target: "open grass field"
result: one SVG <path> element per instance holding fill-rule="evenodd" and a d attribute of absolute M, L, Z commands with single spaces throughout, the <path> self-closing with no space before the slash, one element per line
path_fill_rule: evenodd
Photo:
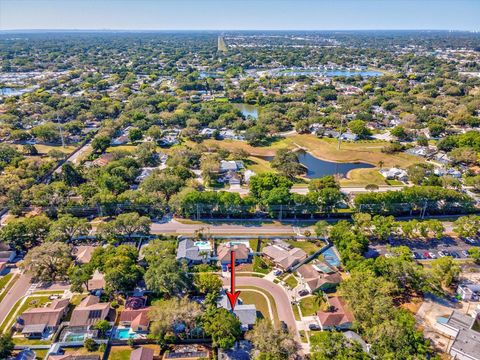
<path fill-rule="evenodd" d="M 340 180 L 340 185 L 343 187 L 363 187 L 369 184 L 382 185 L 389 185 L 389 184 L 376 168 L 371 168 L 369 169 L 353 169 L 348 173 L 346 178 Z"/>
<path fill-rule="evenodd" d="M 293 289 L 298 285 L 298 281 L 296 279 L 292 274 L 285 279 L 284 280 L 285 283 L 292 289 Z"/>
<path fill-rule="evenodd" d="M 246 162 L 246 166 L 248 170 L 249 169 L 253 171 L 257 174 L 259 174 L 267 172 L 277 172 L 270 166 L 270 162 L 266 160 L 259 157 L 253 156 L 248 157 L 248 162 Z"/>
<path fill-rule="evenodd" d="M 288 240 L 287 243 L 294 247 L 300 248 L 310 255 L 314 253 L 320 249 L 321 247 L 317 246 L 314 242 L 306 241 L 305 241 Z"/>

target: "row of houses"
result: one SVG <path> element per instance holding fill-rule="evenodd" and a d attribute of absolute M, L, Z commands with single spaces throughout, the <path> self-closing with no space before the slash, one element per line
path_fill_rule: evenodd
<path fill-rule="evenodd" d="M 230 255 L 231 250 L 235 250 L 235 256 L 236 264 L 246 263 L 251 262 L 255 252 L 250 248 L 248 241 L 232 241 L 219 244 L 215 250 L 211 241 L 197 241 L 187 238 L 179 241 L 176 257 L 178 261 L 184 261 L 189 265 L 194 265 L 215 262 L 222 266 L 230 264 L 231 260 Z M 299 248 L 293 247 L 285 242 L 277 240 L 263 248 L 262 252 L 258 254 L 270 261 L 278 268 L 287 271 L 294 267 L 307 258 L 306 252 Z"/>

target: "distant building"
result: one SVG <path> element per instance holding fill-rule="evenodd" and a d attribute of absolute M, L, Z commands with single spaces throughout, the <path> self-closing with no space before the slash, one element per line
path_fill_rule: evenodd
<path fill-rule="evenodd" d="M 384 168 L 379 171 L 382 176 L 389 180 L 397 180 L 405 182 L 408 181 L 408 174 L 406 170 L 401 169 L 397 168 L 393 168 L 387 169 L 388 168 Z"/>
<path fill-rule="evenodd" d="M 466 283 L 464 283 L 457 286 L 457 294 L 461 296 L 462 300 L 467 301 L 479 301 L 480 299 L 480 284 Z"/>
<path fill-rule="evenodd" d="M 220 162 L 219 171 L 223 173 L 223 172 L 227 172 L 232 171 L 237 172 L 245 168 L 244 167 L 243 161 L 236 161 L 230 160 L 232 161 L 221 160 Z"/>

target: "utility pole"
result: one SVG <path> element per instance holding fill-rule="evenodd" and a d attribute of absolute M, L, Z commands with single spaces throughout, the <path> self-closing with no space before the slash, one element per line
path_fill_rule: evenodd
<path fill-rule="evenodd" d="M 338 140 L 337 150 L 340 150 L 341 142 L 341 138 L 343 131 L 343 129 L 344 117 L 342 116 L 340 131 L 339 133 Z"/>

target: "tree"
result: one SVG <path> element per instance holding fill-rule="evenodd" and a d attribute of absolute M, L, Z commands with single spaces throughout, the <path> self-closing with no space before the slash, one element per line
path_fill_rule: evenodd
<path fill-rule="evenodd" d="M 246 333 L 245 338 L 250 341 L 251 341 L 256 353 L 256 358 L 263 357 L 267 359 L 286 360 L 295 358 L 300 347 L 291 334 L 280 329 L 275 329 L 269 319 L 262 319 L 257 322 L 252 330 Z"/>
<path fill-rule="evenodd" d="M 87 265 L 81 266 L 70 266 L 67 273 L 70 284 L 70 291 L 75 292 L 82 293 L 84 288 L 89 292 L 88 285 L 88 281 L 92 276 L 93 272 L 91 267 Z"/>
<path fill-rule="evenodd" d="M 315 234 L 319 237 L 323 238 L 327 238 L 329 234 L 329 230 L 330 226 L 327 221 L 323 220 L 319 221 L 315 224 Z"/>
<path fill-rule="evenodd" d="M 166 335 L 173 332 L 173 326 L 181 324 L 185 326 L 185 332 L 188 336 L 190 332 L 198 326 L 200 322 L 200 318 L 203 312 L 200 305 L 197 303 L 188 299 L 188 297 L 179 298 L 175 297 L 170 299 L 160 301 L 155 303 L 151 308 L 148 315 L 152 323 L 150 331 L 153 337 L 159 341 L 163 341 Z"/>
<path fill-rule="evenodd" d="M 361 120 L 354 120 L 350 122 L 349 122 L 348 126 L 350 130 L 361 138 L 366 138 L 371 135 L 371 134 L 370 130 L 366 127 L 366 125 L 365 121 Z"/>
<path fill-rule="evenodd" d="M 68 270 L 72 263 L 71 252 L 71 248 L 66 244 L 59 242 L 46 242 L 30 250 L 25 257 L 22 267 L 38 281 L 43 282 L 51 282 L 66 279 Z"/>
<path fill-rule="evenodd" d="M 218 293 L 222 287 L 222 282 L 220 278 L 216 274 L 208 273 L 200 273 L 195 276 L 195 285 L 199 292 L 203 294 L 212 293 Z"/>
<path fill-rule="evenodd" d="M 14 344 L 12 340 L 11 335 L 5 333 L 0 335 L 0 358 L 3 359 L 7 359 L 12 355 L 14 347 Z"/>
<path fill-rule="evenodd" d="M 171 257 L 165 257 L 167 258 L 160 259 L 150 262 L 144 276 L 145 282 L 149 290 L 159 294 L 164 294 L 171 296 L 182 293 L 188 288 L 187 276 L 181 268 L 175 258 Z"/>
<path fill-rule="evenodd" d="M 334 176 L 328 175 L 330 176 L 326 176 L 319 178 L 310 180 L 309 184 L 308 185 L 308 190 L 311 191 L 318 191 L 327 188 L 332 188 L 339 189 L 340 187 L 339 183 L 338 182 L 335 178 Z"/>
<path fill-rule="evenodd" d="M 214 347 L 218 347 L 222 349 L 228 349 L 232 347 L 236 341 L 242 334 L 240 321 L 231 313 L 227 310 L 223 308 L 219 308 L 209 307 L 202 318 L 203 327 L 205 331 L 212 339 L 212 344 Z"/>
<path fill-rule="evenodd" d="M 66 163 L 62 165 L 62 170 L 60 176 L 60 177 L 65 184 L 70 187 L 77 186 L 83 183 L 85 180 L 77 168 L 74 167 L 70 162 L 66 162 Z"/>
<path fill-rule="evenodd" d="M 431 263 L 431 273 L 434 279 L 440 284 L 444 287 L 449 287 L 453 282 L 457 280 L 460 273 L 460 268 L 453 259 L 450 255 L 433 260 Z"/>
<path fill-rule="evenodd" d="M 470 215 L 461 217 L 454 221 L 453 226 L 453 230 L 458 236 L 463 237 L 475 237 L 480 230 L 480 216 L 476 215 Z"/>
<path fill-rule="evenodd" d="M 271 166 L 289 179 L 293 179 L 297 176 L 305 173 L 306 169 L 300 162 L 298 157 L 296 153 L 287 149 L 280 149 L 276 151 L 276 155 L 271 162 Z"/>
<path fill-rule="evenodd" d="M 316 333 L 310 337 L 311 356 L 312 360 L 328 360 L 332 359 L 339 360 L 366 360 L 371 358 L 368 354 L 364 352 L 359 342 L 346 338 L 342 333 L 333 331 L 333 332 L 324 331 Z"/>
<path fill-rule="evenodd" d="M 291 181 L 284 176 L 273 173 L 263 173 L 258 175 L 252 176 L 249 186 L 250 188 L 250 195 L 255 199 L 259 200 L 268 197 L 270 190 L 282 188 L 289 190 L 293 184 Z"/>
<path fill-rule="evenodd" d="M 74 217 L 71 215 L 67 214 L 59 217 L 57 221 L 53 222 L 48 235 L 48 240 L 52 241 L 69 242 L 79 237 L 88 235 L 91 229 L 91 225 L 87 219 L 82 219 Z"/>
<path fill-rule="evenodd" d="M 164 196 L 167 201 L 185 185 L 185 181 L 177 175 L 171 174 L 164 172 L 159 172 L 161 173 L 154 172 L 143 181 L 141 185 L 141 189 L 147 193 L 153 194 L 157 193 Z"/>
<path fill-rule="evenodd" d="M 375 191 L 379 189 L 379 186 L 376 184 L 367 184 L 365 187 L 366 190 L 369 191 Z"/>
<path fill-rule="evenodd" d="M 94 329 L 99 331 L 101 337 L 105 336 L 106 332 L 111 328 L 110 323 L 106 320 L 100 320 L 96 322 L 93 327 Z"/>
<path fill-rule="evenodd" d="M 137 264 L 138 252 L 135 247 L 127 245 L 121 245 L 117 247 L 111 245 L 95 249 L 89 264 L 93 270 L 97 269 L 104 274 L 104 278 L 106 283 L 106 291 L 110 293 L 115 292 L 115 293 L 122 292 L 131 291 L 137 284 L 141 280 L 143 272 L 143 268 Z"/>
<path fill-rule="evenodd" d="M 97 135 L 93 140 L 91 145 L 94 152 L 99 153 L 103 153 L 110 145 L 112 140 L 110 136 L 106 135 Z"/>
<path fill-rule="evenodd" d="M 32 247 L 37 245 L 43 241 L 48 234 L 51 222 L 46 216 L 41 215 L 35 217 L 14 219 L 8 222 L 5 226 L 0 229 L 0 241 L 9 244 L 10 247 L 22 251 L 27 250 Z"/>
<path fill-rule="evenodd" d="M 150 232 L 151 220 L 145 216 L 141 216 L 135 212 L 130 213 L 126 213 L 118 215 L 116 219 L 110 222 L 103 224 L 101 228 L 100 227 L 100 232 L 108 237 L 113 238 L 124 237 L 128 239 L 132 239 L 134 235 L 147 236 Z"/>
<path fill-rule="evenodd" d="M 142 139 L 143 135 L 143 133 L 140 129 L 136 128 L 130 128 L 128 136 L 130 141 L 133 143 Z"/>
<path fill-rule="evenodd" d="M 475 263 L 479 264 L 480 262 L 480 247 L 471 247 L 468 251 L 470 256 L 475 262 Z"/>
<path fill-rule="evenodd" d="M 93 352 L 97 350 L 98 348 L 98 344 L 95 342 L 96 341 L 90 338 L 88 338 L 84 340 L 84 346 L 87 350 L 89 352 Z"/>

